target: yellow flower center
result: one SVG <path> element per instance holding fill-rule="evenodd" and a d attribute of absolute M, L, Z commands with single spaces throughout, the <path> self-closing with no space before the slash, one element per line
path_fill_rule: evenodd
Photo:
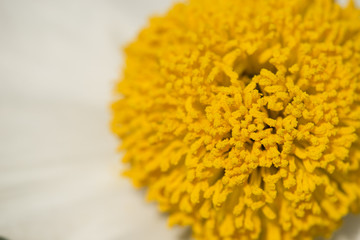
<path fill-rule="evenodd" d="M 351 4 L 346 8 L 342 8 L 330 0 L 193 0 L 187 3 L 177 4 L 165 16 L 152 18 L 150 23 L 126 49 L 126 64 L 122 78 L 117 85 L 118 99 L 113 105 L 112 129 L 122 140 L 122 149 L 126 152 L 123 161 L 130 165 L 125 175 L 131 178 L 136 186 L 148 186 L 148 199 L 157 201 L 162 211 L 170 212 L 170 224 L 191 225 L 195 239 L 213 240 L 218 239 L 311 239 L 315 236 L 329 236 L 346 213 L 359 209 L 360 191 L 360 142 L 358 138 L 360 131 L 360 11 Z"/>

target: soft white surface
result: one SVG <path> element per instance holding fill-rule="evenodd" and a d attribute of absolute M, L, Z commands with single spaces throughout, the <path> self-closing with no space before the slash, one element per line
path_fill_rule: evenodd
<path fill-rule="evenodd" d="M 120 70 L 121 61 L 120 46 L 129 41 L 146 22 L 147 17 L 152 14 L 164 12 L 171 4 L 172 0 L 128 0 L 84 1 L 79 0 L 55 1 L 30 1 L 2 0 L 0 4 L 0 183 L 0 236 L 13 240 L 141 240 L 169 240 L 186 239 L 187 231 L 176 229 L 169 230 L 166 226 L 166 218 L 157 212 L 156 204 L 146 204 L 144 200 L 144 192 L 134 190 L 128 181 L 118 177 L 119 168 L 118 161 L 121 157 L 115 151 L 118 141 L 109 133 L 108 124 L 110 117 L 108 108 L 113 84 Z M 360 239 L 360 217 L 348 217 L 344 226 L 334 239 Z"/>

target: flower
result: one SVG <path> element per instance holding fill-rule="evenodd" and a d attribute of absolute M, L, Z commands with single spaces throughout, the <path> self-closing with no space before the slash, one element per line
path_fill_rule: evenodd
<path fill-rule="evenodd" d="M 121 149 L 126 153 L 122 161 L 130 165 L 124 174 L 138 187 L 148 186 L 148 199 L 157 201 L 161 210 L 169 213 L 169 224 L 191 225 L 195 239 L 311 239 L 316 236 L 329 236 L 347 213 L 359 211 L 360 204 L 360 142 L 358 137 L 360 132 L 360 12 L 351 2 L 345 9 L 330 0 L 192 0 L 174 6 L 165 16 L 152 18 L 150 23 L 126 49 L 126 65 L 123 75 L 116 88 L 119 97 L 113 104 L 112 131 L 122 139 Z"/>

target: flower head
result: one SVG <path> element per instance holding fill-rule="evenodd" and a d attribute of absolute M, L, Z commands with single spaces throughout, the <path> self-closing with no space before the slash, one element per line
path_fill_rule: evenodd
<path fill-rule="evenodd" d="M 169 213 L 170 224 L 191 225 L 195 239 L 272 239 L 310 239 L 316 236 L 328 236 L 339 224 L 344 215 L 359 208 L 360 196 L 360 153 L 358 136 L 360 131 L 360 11 L 351 4 L 343 9 L 331 0 L 194 0 L 176 5 L 164 16 L 151 18 L 150 23 L 126 49 L 126 65 L 123 76 L 116 89 L 121 95 L 113 105 L 112 129 L 122 140 L 122 149 L 126 152 L 123 161 L 130 165 L 125 175 L 131 178 L 136 186 L 148 186 L 148 199 L 158 201 L 161 210 Z"/>

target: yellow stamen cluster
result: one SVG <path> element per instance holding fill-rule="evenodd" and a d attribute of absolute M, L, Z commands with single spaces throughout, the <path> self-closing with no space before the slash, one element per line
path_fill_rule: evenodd
<path fill-rule="evenodd" d="M 161 210 L 169 213 L 170 224 L 191 225 L 195 239 L 211 240 L 252 239 L 311 239 L 316 236 L 329 236 L 347 213 L 357 211 L 360 205 L 360 78 L 360 11 L 351 3 L 344 9 L 330 0 L 192 0 L 174 6 L 165 16 L 152 18 L 150 23 L 126 49 L 126 65 L 122 79 L 117 86 L 118 99 L 113 105 L 112 129 L 122 140 L 121 148 L 126 152 L 123 161 L 130 165 L 124 174 L 131 178 L 136 186 L 148 186 L 148 199 L 158 201 Z"/>

